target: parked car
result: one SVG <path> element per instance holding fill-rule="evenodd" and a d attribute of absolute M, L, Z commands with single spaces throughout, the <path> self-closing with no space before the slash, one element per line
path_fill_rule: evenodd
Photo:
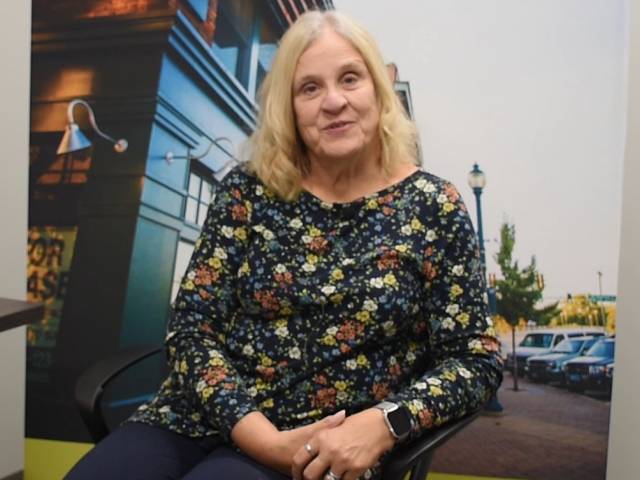
<path fill-rule="evenodd" d="M 544 329 L 536 330 L 526 334 L 526 335 L 516 348 L 518 376 L 522 376 L 525 372 L 526 360 L 532 356 L 550 353 L 551 349 L 567 338 L 571 338 L 585 336 L 604 336 L 604 330 L 595 328 L 589 329 L 582 328 L 570 329 L 557 328 L 555 329 Z M 513 353 L 509 353 L 506 358 L 505 368 L 513 373 L 513 368 L 514 362 Z"/>
<path fill-rule="evenodd" d="M 565 376 L 568 388 L 573 391 L 583 392 L 585 389 L 594 390 L 600 390 L 609 393 L 611 389 L 615 348 L 615 338 L 603 338 L 597 342 L 589 349 L 585 355 L 572 359 L 565 364 Z"/>
<path fill-rule="evenodd" d="M 551 349 L 550 353 L 542 355 L 535 355 L 530 357 L 526 360 L 525 373 L 530 380 L 548 382 L 556 382 L 565 383 L 563 366 L 570 360 L 584 354 L 600 337 L 588 336 L 579 337 L 567 338 Z"/>

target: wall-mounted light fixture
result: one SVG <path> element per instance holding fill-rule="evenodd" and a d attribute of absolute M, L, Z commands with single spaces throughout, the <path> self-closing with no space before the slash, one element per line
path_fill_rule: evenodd
<path fill-rule="evenodd" d="M 195 155 L 196 154 L 191 154 L 184 156 L 177 156 L 171 151 L 167 151 L 164 157 L 167 163 L 172 164 L 177 159 L 196 160 L 200 160 L 207 156 L 213 147 L 214 145 L 221 150 L 230 160 L 217 170 L 213 170 L 214 176 L 224 171 L 233 163 L 237 164 L 241 163 L 234 155 L 231 150 L 223 147 L 220 143 L 224 141 L 229 143 L 229 144 L 233 149 L 233 142 L 227 137 L 215 137 L 210 143 L 205 151 L 201 154 Z"/>
<path fill-rule="evenodd" d="M 79 99 L 74 99 L 69 104 L 67 110 L 68 123 L 65 128 L 65 132 L 57 150 L 58 155 L 79 151 L 90 147 L 92 143 L 82 132 L 74 120 L 73 115 L 73 110 L 76 105 L 82 105 L 87 109 L 90 123 L 92 127 L 99 136 L 113 143 L 114 149 L 117 153 L 122 153 L 126 151 L 128 147 L 128 143 L 126 139 L 120 139 L 116 140 L 103 132 L 98 128 L 92 108 L 86 101 Z"/>

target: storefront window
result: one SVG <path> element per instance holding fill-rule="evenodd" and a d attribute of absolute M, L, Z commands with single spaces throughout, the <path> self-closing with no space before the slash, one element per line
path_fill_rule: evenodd
<path fill-rule="evenodd" d="M 267 73 L 271 67 L 277 48 L 277 44 L 280 34 L 277 27 L 275 26 L 273 17 L 269 16 L 264 16 L 260 22 L 260 32 L 257 68 L 256 95 Z"/>
<path fill-rule="evenodd" d="M 188 192 L 185 209 L 185 220 L 198 225 L 202 226 L 206 219 L 207 210 L 210 202 L 214 199 L 215 195 L 214 185 L 212 181 L 207 178 L 199 172 L 192 171 L 189 177 Z"/>
<path fill-rule="evenodd" d="M 30 152 L 31 172 L 36 184 L 41 185 L 82 184 L 87 182 L 87 176 L 91 166 L 91 149 L 87 149 L 62 155 L 57 155 L 47 158 L 48 161 L 42 161 L 42 155 L 40 146 L 32 146 Z"/>
<path fill-rule="evenodd" d="M 277 25 L 273 14 L 263 3 L 249 0 L 220 0 L 217 13 L 216 28 L 214 35 L 213 52 L 230 73 L 242 84 L 250 95 L 255 95 L 272 63 L 278 40 L 283 32 Z"/>
<path fill-rule="evenodd" d="M 252 29 L 255 18 L 255 10 L 251 1 L 247 0 L 221 0 L 219 4 L 216 22 L 216 28 L 214 36 L 213 51 L 230 73 L 238 79 L 243 86 L 247 87 L 249 80 L 250 49 L 252 38 Z"/>

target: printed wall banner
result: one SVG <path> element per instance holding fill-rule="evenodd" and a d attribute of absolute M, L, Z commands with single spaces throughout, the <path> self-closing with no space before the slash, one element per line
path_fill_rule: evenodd
<path fill-rule="evenodd" d="M 77 233 L 77 228 L 73 227 L 33 227 L 29 229 L 28 240 L 27 293 L 27 301 L 44 303 L 45 309 L 45 317 L 38 323 L 27 326 L 27 364 L 29 375 L 29 382 L 42 382 L 47 378 L 53 362 L 53 357 L 61 318 Z"/>
<path fill-rule="evenodd" d="M 405 1 L 389 9 L 390 1 L 304 0 L 292 2 L 252 0 L 33 0 L 28 268 L 28 299 L 46 303 L 45 320 L 28 328 L 27 414 L 26 431 L 33 448 L 26 453 L 26 480 L 51 480 L 45 472 L 51 465 L 47 441 L 67 450 L 71 458 L 55 476 L 60 478 L 91 439 L 73 401 L 74 383 L 88 366 L 130 347 L 162 346 L 171 299 L 197 238 L 218 178 L 257 123 L 256 95 L 287 25 L 308 8 L 336 8 L 370 29 L 393 68 L 398 93 L 420 130 L 420 154 L 424 169 L 453 182 L 465 200 L 481 238 L 494 324 L 501 340 L 505 364 L 503 385 L 480 417 L 435 453 L 430 479 L 514 478 L 536 480 L 601 480 L 605 477 L 611 385 L 613 381 L 616 313 L 617 246 L 621 148 L 623 72 L 621 0 L 600 3 L 585 10 L 579 2 L 496 2 L 501 8 L 487 9 L 484 2 Z M 156 359 L 105 394 L 105 409 L 114 425 L 154 392 L 162 376 L 163 358 Z M 525 314 L 511 314 L 503 299 L 519 288 L 534 300 Z M 71 127 L 84 131 L 79 152 L 57 154 L 61 138 Z M 497 255 L 505 245 L 504 224 L 514 228 L 513 274 Z M 90 127 L 90 117 L 110 136 L 128 139 L 129 150 L 119 153 Z M 467 184 L 467 174 L 477 160 L 485 173 L 479 189 Z M 67 118 L 67 107 L 76 98 L 89 103 L 93 117 L 80 105 Z M 229 141 L 214 145 L 210 140 L 222 137 Z"/>

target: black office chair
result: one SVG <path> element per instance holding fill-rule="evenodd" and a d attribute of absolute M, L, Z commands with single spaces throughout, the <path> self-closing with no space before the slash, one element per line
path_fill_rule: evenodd
<path fill-rule="evenodd" d="M 95 364 L 83 372 L 76 383 L 75 394 L 75 401 L 80 413 L 93 441 L 97 443 L 110 432 L 102 410 L 101 400 L 106 386 L 120 374 L 129 368 L 145 359 L 162 352 L 163 347 L 140 347 L 119 352 L 102 361 Z M 389 456 L 383 467 L 383 480 L 403 480 L 410 471 L 406 480 L 425 480 L 427 476 L 433 455 L 436 449 L 478 417 L 478 412 L 430 431 L 418 439 L 398 447 Z"/>

